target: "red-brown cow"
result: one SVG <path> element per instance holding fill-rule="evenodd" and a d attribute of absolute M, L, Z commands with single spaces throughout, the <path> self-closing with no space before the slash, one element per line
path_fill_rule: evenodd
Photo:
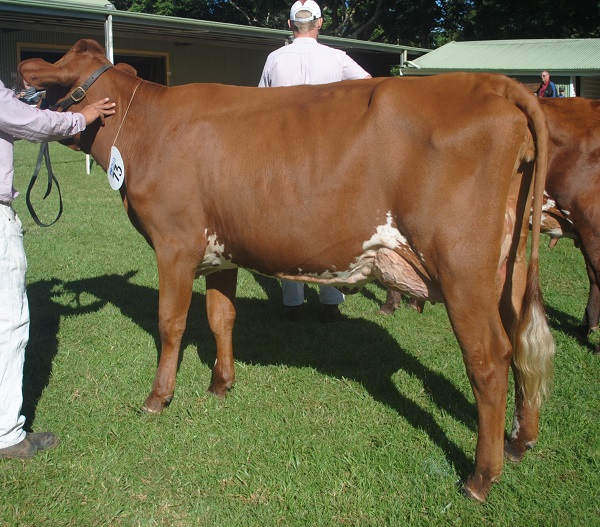
<path fill-rule="evenodd" d="M 584 316 L 581 324 L 583 332 L 589 333 L 598 329 L 600 314 L 600 113 L 600 102 L 581 98 L 552 98 L 541 100 L 548 124 L 550 136 L 548 170 L 546 184 L 546 197 L 542 219 L 542 232 L 551 235 L 551 246 L 561 237 L 573 238 L 578 243 L 585 261 L 590 285 L 589 296 Z"/>
<path fill-rule="evenodd" d="M 551 236 L 550 246 L 554 246 L 561 237 L 571 238 L 579 245 L 585 261 L 590 285 L 588 301 L 581 325 L 581 331 L 588 334 L 598 329 L 600 314 L 600 117 L 600 101 L 577 98 L 540 98 L 548 122 L 550 139 L 549 148 L 549 159 L 542 218 L 541 232 Z M 400 292 L 388 288 L 386 300 L 379 312 L 390 315 L 399 305 L 401 298 Z M 422 311 L 423 302 L 412 300 L 411 305 Z"/>
<path fill-rule="evenodd" d="M 511 362 L 516 381 L 516 408 L 513 433 L 505 448 L 509 456 L 518 460 L 537 439 L 539 406 L 551 368 L 554 345 L 545 317 L 538 279 L 539 228 L 533 232 L 530 263 L 525 256 L 532 193 L 538 206 L 533 221 L 539 226 L 547 157 L 547 126 L 538 101 L 518 83 L 501 76 L 458 74 L 418 79 L 375 79 L 314 86 L 263 89 L 204 84 L 168 88 L 139 79 L 126 65 L 110 67 L 100 45 L 83 39 L 54 65 L 35 58 L 20 64 L 21 75 L 35 87 L 47 90 L 47 100 L 111 97 L 117 104 L 117 113 L 102 128 L 98 123 L 75 138 L 77 144 L 118 180 L 114 167 L 124 168 L 124 184 L 120 190 L 128 215 L 156 252 L 159 277 L 159 325 L 162 347 L 156 378 L 144 406 L 147 412 L 160 412 L 173 397 L 179 352 L 195 276 L 206 275 L 208 320 L 218 347 L 210 390 L 222 396 L 235 381 L 232 342 L 237 267 L 244 267 L 265 275 L 356 290 L 375 279 L 421 298 L 444 302 L 460 346 L 477 405 L 479 421 L 475 472 L 464 485 L 469 495 L 482 502 L 502 470 L 508 371 Z M 121 152 L 122 164 L 110 153 L 113 145 Z"/>

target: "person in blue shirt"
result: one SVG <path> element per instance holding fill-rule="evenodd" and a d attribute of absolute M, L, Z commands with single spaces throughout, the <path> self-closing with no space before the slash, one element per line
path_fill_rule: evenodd
<path fill-rule="evenodd" d="M 550 79 L 550 75 L 548 71 L 543 71 L 541 75 L 542 82 L 541 82 L 539 88 L 535 91 L 535 95 L 539 97 L 557 97 L 558 95 L 556 87 L 554 83 Z"/>

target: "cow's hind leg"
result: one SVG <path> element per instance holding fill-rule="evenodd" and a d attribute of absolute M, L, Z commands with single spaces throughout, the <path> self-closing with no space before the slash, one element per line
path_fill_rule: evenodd
<path fill-rule="evenodd" d="M 469 477 L 464 486 L 467 495 L 481 502 L 485 501 L 492 483 L 500 477 L 503 464 L 503 452 L 504 430 L 508 384 L 508 372 L 512 351 L 510 341 L 503 328 L 496 303 L 493 297 L 493 285 L 487 289 L 482 282 L 474 281 L 480 284 L 480 291 L 487 291 L 487 298 L 480 296 L 476 297 L 464 290 L 446 297 L 447 307 L 450 319 L 462 349 L 466 369 L 476 401 L 479 427 L 475 460 L 475 470 L 473 475 Z"/>
<path fill-rule="evenodd" d="M 216 342 L 217 352 L 210 385 L 208 390 L 219 396 L 224 396 L 233 384 L 235 379 L 233 350 L 232 345 L 232 333 L 236 314 L 235 301 L 237 278 L 237 269 L 223 271 L 206 276 L 207 293 L 206 300 L 208 321 Z"/>
<path fill-rule="evenodd" d="M 525 295 L 514 343 L 514 353 L 512 363 L 515 386 L 515 411 L 511 437 L 505 442 L 505 456 L 512 461 L 520 461 L 528 448 L 533 447 L 538 437 L 539 410 L 542 399 L 547 396 L 553 367 L 554 342 L 546 320 L 539 284 L 537 261 L 532 263 L 528 269 Z"/>
<path fill-rule="evenodd" d="M 193 257 L 186 257 L 181 251 L 169 250 L 157 251 L 157 259 L 159 278 L 159 331 L 162 345 L 158 367 L 152 389 L 143 406 L 142 410 L 148 413 L 157 413 L 162 411 L 171 401 L 174 391 L 181 341 L 186 325 L 186 321 L 191 299 L 195 268 Z"/>

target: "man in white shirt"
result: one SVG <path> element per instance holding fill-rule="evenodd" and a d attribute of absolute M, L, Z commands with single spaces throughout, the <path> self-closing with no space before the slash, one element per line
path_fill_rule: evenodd
<path fill-rule="evenodd" d="M 38 451 L 55 447 L 59 441 L 52 432 L 27 433 L 22 429 L 26 418 L 21 414 L 23 369 L 26 347 L 29 335 L 29 311 L 25 287 L 27 263 L 24 249 L 22 225 L 12 206 L 12 201 L 19 195 L 13 186 L 14 167 L 13 162 L 13 144 L 15 139 L 23 139 L 33 142 L 41 142 L 69 137 L 82 131 L 90 124 L 100 117 L 104 118 L 115 113 L 114 104 L 104 99 L 83 108 L 80 113 L 65 112 L 61 113 L 48 110 L 40 110 L 19 101 L 13 91 L 0 82 L 0 458 L 30 458 Z"/>
<path fill-rule="evenodd" d="M 370 75 L 344 52 L 318 43 L 317 40 L 323 21 L 320 8 L 314 0 L 298 0 L 291 7 L 288 25 L 294 36 L 293 42 L 271 53 L 268 57 L 261 76 L 259 87 L 293 86 L 307 84 L 323 84 L 346 80 L 370 78 Z M 300 317 L 300 309 L 304 301 L 304 283 L 282 280 L 284 315 L 292 321 Z M 320 301 L 323 305 L 320 317 L 321 322 L 335 322 L 340 316 L 338 305 L 344 301 L 344 296 L 337 288 L 322 285 L 319 290 Z"/>
<path fill-rule="evenodd" d="M 304 2 L 298 1 L 291 8 L 288 24 L 294 35 L 293 42 L 276 50 L 269 55 L 265 64 L 259 85 L 261 87 L 290 86 L 306 84 L 323 84 L 345 80 L 369 78 L 369 74 L 343 51 L 320 44 L 317 40 L 323 21 L 320 8 L 314 0 L 305 0 Z"/>

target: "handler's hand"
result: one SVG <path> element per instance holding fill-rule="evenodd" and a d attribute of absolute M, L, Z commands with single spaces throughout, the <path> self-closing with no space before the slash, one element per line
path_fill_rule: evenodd
<path fill-rule="evenodd" d="M 104 124 L 104 118 L 115 113 L 114 107 L 117 105 L 113 102 L 109 102 L 109 98 L 105 98 L 84 107 L 81 111 L 85 118 L 86 122 L 86 126 L 89 125 L 99 118 L 101 119 L 103 126 Z"/>

